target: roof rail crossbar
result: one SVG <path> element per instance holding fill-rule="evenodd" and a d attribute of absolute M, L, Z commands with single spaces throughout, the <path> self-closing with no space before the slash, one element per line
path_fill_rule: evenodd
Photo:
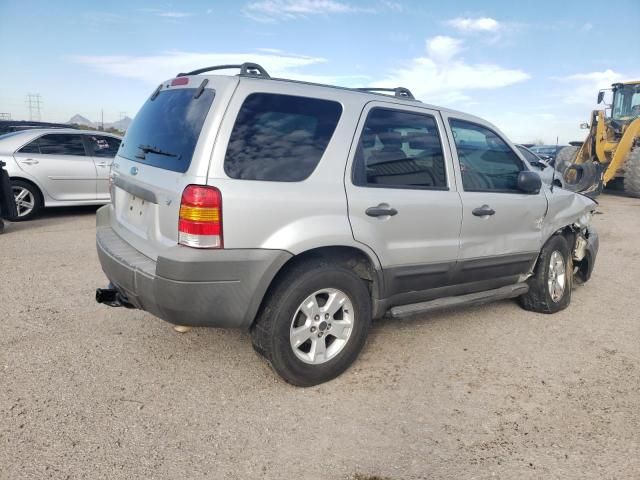
<path fill-rule="evenodd" d="M 267 79 L 271 78 L 264 68 L 258 64 L 246 62 L 242 64 L 237 64 L 221 65 L 202 68 L 185 73 L 179 73 L 177 77 L 192 75 L 196 75 L 211 71 L 240 68 L 240 76 L 247 76 L 263 78 Z"/>
<path fill-rule="evenodd" d="M 414 96 L 410 90 L 404 87 L 388 88 L 380 88 L 372 87 L 370 88 L 356 88 L 355 90 L 366 92 L 393 92 L 395 97 L 405 98 L 415 100 Z"/>

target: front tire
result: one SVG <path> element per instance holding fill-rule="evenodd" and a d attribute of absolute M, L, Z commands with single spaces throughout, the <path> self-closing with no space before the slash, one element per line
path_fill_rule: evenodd
<path fill-rule="evenodd" d="M 42 196 L 37 187 L 30 183 L 20 180 L 12 180 L 11 183 L 18 214 L 16 217 L 10 219 L 15 222 L 31 220 L 39 214 L 43 205 Z"/>
<path fill-rule="evenodd" d="M 640 198 L 640 147 L 636 147 L 630 152 L 625 164 L 624 191 L 629 195 L 633 197 Z"/>
<path fill-rule="evenodd" d="M 520 304 L 524 309 L 541 313 L 552 314 L 564 309 L 570 304 L 573 282 L 573 266 L 570 247 L 565 237 L 555 234 L 545 245 L 542 249 L 533 276 L 528 280 L 529 292 L 519 298 Z"/>
<path fill-rule="evenodd" d="M 371 304 L 369 291 L 364 281 L 347 268 L 318 261 L 303 263 L 295 267 L 270 290 L 251 332 L 254 348 L 268 360 L 276 372 L 287 382 L 297 386 L 308 387 L 328 381 L 340 375 L 354 362 L 365 343 L 371 322 Z"/>

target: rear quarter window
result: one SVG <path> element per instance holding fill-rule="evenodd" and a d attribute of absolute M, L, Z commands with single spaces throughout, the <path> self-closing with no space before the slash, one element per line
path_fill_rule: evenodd
<path fill-rule="evenodd" d="M 326 100 L 278 94 L 256 93 L 248 96 L 240 110 L 230 137 L 224 163 L 224 168 L 227 175 L 233 179 L 291 182 L 301 181 L 309 177 L 318 164 L 335 130 L 342 112 L 342 106 L 337 102 Z"/>

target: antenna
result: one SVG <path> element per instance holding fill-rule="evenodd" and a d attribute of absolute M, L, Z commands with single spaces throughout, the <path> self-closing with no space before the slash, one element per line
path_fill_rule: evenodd
<path fill-rule="evenodd" d="M 42 102 L 40 94 L 33 94 L 29 93 L 26 98 L 26 102 L 28 106 L 29 112 L 29 116 L 31 121 L 41 121 L 41 108 Z"/>

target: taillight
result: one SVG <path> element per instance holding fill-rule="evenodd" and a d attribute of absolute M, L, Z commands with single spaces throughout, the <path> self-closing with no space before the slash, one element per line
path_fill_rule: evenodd
<path fill-rule="evenodd" d="M 221 192 L 215 187 L 195 185 L 188 185 L 182 195 L 178 224 L 179 237 L 178 244 L 196 248 L 223 248 L 222 219 L 222 199 Z"/>

